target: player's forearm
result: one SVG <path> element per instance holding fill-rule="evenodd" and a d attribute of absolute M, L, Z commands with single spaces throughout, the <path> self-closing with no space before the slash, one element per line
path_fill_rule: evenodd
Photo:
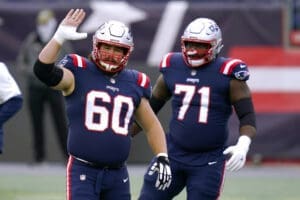
<path fill-rule="evenodd" d="M 243 98 L 235 102 L 233 105 L 240 122 L 240 130 L 239 130 L 241 135 L 246 135 L 252 138 L 255 136 L 256 132 L 256 117 L 254 108 L 251 97 L 247 97 L 249 98 Z"/>
<path fill-rule="evenodd" d="M 164 132 L 162 128 L 159 124 L 154 124 L 150 130 L 146 131 L 146 135 L 147 135 L 148 142 L 154 154 L 156 155 L 160 153 L 167 153 L 167 148 L 165 136 Z"/>
<path fill-rule="evenodd" d="M 165 138 L 164 131 L 158 119 L 151 108 L 148 102 L 145 98 L 142 98 L 141 102 L 138 108 L 135 113 L 135 118 L 139 124 L 143 129 L 145 132 L 147 136 L 148 142 L 153 151 L 153 152 L 156 156 L 159 153 L 166 153 L 167 151 Z"/>
<path fill-rule="evenodd" d="M 53 39 L 52 38 L 42 50 L 39 55 L 39 59 L 41 62 L 46 64 L 55 63 L 56 60 L 58 56 L 59 52 L 61 48 L 61 45 L 55 40 Z"/>

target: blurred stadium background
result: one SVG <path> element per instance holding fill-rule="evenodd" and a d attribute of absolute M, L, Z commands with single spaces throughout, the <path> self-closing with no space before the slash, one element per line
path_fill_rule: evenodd
<path fill-rule="evenodd" d="M 247 167 L 235 175 L 229 175 L 225 188 L 224 199 L 238 200 L 259 199 L 284 199 L 295 200 L 300 198 L 300 192 L 295 189 L 295 185 L 299 185 L 300 147 L 300 58 L 300 0 L 200 0 L 178 1 L 152 0 L 104 1 L 58 0 L 0 0 L 0 60 L 8 63 L 11 71 L 18 81 L 26 97 L 25 81 L 16 67 L 15 60 L 22 42 L 27 34 L 35 28 L 35 18 L 38 11 L 45 8 L 53 9 L 60 21 L 68 9 L 80 7 L 87 11 L 87 18 L 79 30 L 89 32 L 89 39 L 73 42 L 73 46 L 77 54 L 88 55 L 91 50 L 91 36 L 100 23 L 108 19 L 114 19 L 121 20 L 131 26 L 135 43 L 135 48 L 128 66 L 147 73 L 153 82 L 158 74 L 157 66 L 162 55 L 170 51 L 180 51 L 180 36 L 185 26 L 193 19 L 197 17 L 207 17 L 215 19 L 222 29 L 224 46 L 221 55 L 239 58 L 245 61 L 249 66 L 251 75 L 249 85 L 253 92 L 254 103 L 257 114 L 258 133 L 252 144 L 248 157 Z M 64 193 L 64 181 L 63 170 L 59 168 L 57 174 L 37 174 L 42 178 L 37 178 L 29 171 L 40 171 L 46 170 L 32 167 L 32 141 L 31 126 L 28 116 L 28 110 L 25 99 L 24 108 L 5 125 L 5 139 L 4 154 L 0 156 L 0 199 L 42 199 L 37 196 L 30 196 L 36 185 L 44 199 L 62 199 L 61 195 L 55 197 L 55 193 Z M 144 135 L 140 134 L 132 140 L 132 148 L 128 163 L 131 166 L 139 165 L 144 166 L 153 156 L 148 146 Z M 46 119 L 47 135 L 47 143 L 48 167 L 52 165 L 61 164 L 63 158 L 60 153 L 49 116 Z M 234 143 L 237 138 L 237 121 L 234 114 L 229 123 L 230 135 L 228 143 Z M 160 112 L 159 117 L 166 130 L 168 129 L 168 119 L 171 111 L 166 107 Z M 142 174 L 133 175 L 134 185 L 140 185 Z M 270 184 L 274 186 L 274 197 L 266 196 L 272 192 Z M 285 171 L 290 171 L 291 175 L 284 175 Z M 21 189 L 20 196 L 14 196 Z M 261 192 L 259 196 L 254 196 L 256 192 Z M 45 183 L 50 187 L 41 187 Z M 7 169 L 15 169 L 14 173 Z M 33 189 L 28 189 L 31 184 Z"/>

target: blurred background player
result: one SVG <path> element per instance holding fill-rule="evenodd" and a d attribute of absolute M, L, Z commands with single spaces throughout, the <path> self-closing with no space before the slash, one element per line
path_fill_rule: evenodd
<path fill-rule="evenodd" d="M 19 87 L 7 68 L 7 66 L 2 62 L 0 62 L 0 154 L 2 154 L 3 150 L 3 143 L 4 137 L 3 126 L 6 121 L 7 121 L 17 113 L 22 107 L 23 98 Z"/>
<path fill-rule="evenodd" d="M 161 74 L 156 81 L 150 101 L 151 106 L 156 114 L 168 100 L 172 98 L 172 115 L 167 136 L 168 152 L 170 160 L 173 180 L 169 188 L 163 191 L 156 190 L 153 186 L 154 179 L 149 173 L 145 174 L 143 185 L 139 199 L 144 200 L 152 199 L 159 200 L 168 200 L 179 194 L 186 186 L 187 199 L 215 200 L 219 197 L 224 179 L 224 167 L 231 171 L 238 170 L 244 166 L 251 139 L 256 133 L 255 114 L 249 89 L 246 83 L 249 77 L 247 65 L 242 60 L 221 57 L 217 57 L 223 46 L 221 30 L 213 20 L 205 18 L 198 18 L 191 22 L 186 28 L 181 38 L 182 52 L 168 53 L 162 60 L 160 66 Z M 226 148 L 228 133 L 227 123 L 232 113 L 232 105 L 240 121 L 239 136 L 237 144 Z M 138 126 L 133 126 L 134 135 L 138 130 Z"/>
<path fill-rule="evenodd" d="M 28 34 L 22 45 L 16 62 L 26 78 L 26 85 L 27 89 L 26 93 L 28 106 L 32 124 L 33 140 L 33 146 L 34 162 L 40 163 L 46 160 L 46 126 L 45 121 L 47 108 L 50 110 L 52 119 L 61 151 L 66 161 L 67 157 L 67 134 L 68 130 L 65 110 L 62 93 L 45 86 L 38 78 L 34 76 L 33 67 L 40 51 L 51 38 L 53 35 L 57 27 L 57 21 L 53 11 L 49 10 L 42 10 L 37 14 L 36 21 L 36 30 Z M 63 45 L 59 58 L 62 58 L 67 53 L 71 52 L 71 44 L 67 42 Z"/>
<path fill-rule="evenodd" d="M 66 55 L 56 67 L 55 64 L 61 46 L 65 40 L 76 40 L 86 38 L 88 34 L 75 32 L 77 28 L 85 18 L 85 12 L 81 9 L 71 9 L 58 28 L 54 36 L 40 53 L 34 68 L 35 75 L 48 86 L 62 91 L 65 97 L 69 122 L 68 151 L 70 155 L 67 170 L 67 200 L 106 199 L 130 200 L 129 178 L 126 164 L 131 144 L 131 138 L 128 128 L 133 123 L 133 117 L 138 121 L 146 132 L 148 141 L 155 155 L 155 163 L 152 168 L 156 175 L 155 187 L 159 190 L 164 190 L 171 184 L 171 173 L 168 159 L 164 132 L 158 120 L 150 107 L 148 100 L 151 94 L 150 80 L 146 75 L 137 71 L 124 68 L 133 49 L 133 40 L 130 30 L 123 23 L 116 21 L 110 21 L 102 24 L 93 36 L 93 47 L 90 59 L 74 54 Z"/>

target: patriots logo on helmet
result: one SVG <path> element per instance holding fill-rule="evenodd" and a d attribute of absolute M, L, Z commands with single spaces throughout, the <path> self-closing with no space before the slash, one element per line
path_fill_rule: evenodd
<path fill-rule="evenodd" d="M 245 70 L 240 71 L 236 72 L 235 71 L 234 75 L 236 79 L 241 80 L 247 80 L 248 79 L 250 74 L 249 71 Z"/>

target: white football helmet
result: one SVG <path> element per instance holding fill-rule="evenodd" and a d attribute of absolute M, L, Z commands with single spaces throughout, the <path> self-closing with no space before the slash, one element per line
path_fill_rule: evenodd
<path fill-rule="evenodd" d="M 133 51 L 134 44 L 133 43 L 133 38 L 129 29 L 126 25 L 118 21 L 111 20 L 111 21 L 106 22 L 100 26 L 93 36 L 93 43 L 92 58 L 96 65 L 103 70 L 109 73 L 115 73 L 123 69 L 126 64 L 127 64 L 130 53 Z M 101 44 L 105 43 L 104 44 L 112 45 L 124 48 L 125 50 L 125 54 L 121 60 L 119 64 L 115 65 L 104 61 L 101 57 L 101 53 L 99 50 Z"/>
<path fill-rule="evenodd" d="M 221 30 L 214 20 L 206 18 L 197 18 L 190 23 L 186 28 L 181 38 L 181 46 L 184 59 L 187 64 L 192 67 L 198 67 L 203 65 L 215 59 L 221 50 L 223 46 L 222 41 L 222 35 Z M 208 48 L 202 50 L 188 47 L 186 43 L 199 43 L 207 46 Z"/>

